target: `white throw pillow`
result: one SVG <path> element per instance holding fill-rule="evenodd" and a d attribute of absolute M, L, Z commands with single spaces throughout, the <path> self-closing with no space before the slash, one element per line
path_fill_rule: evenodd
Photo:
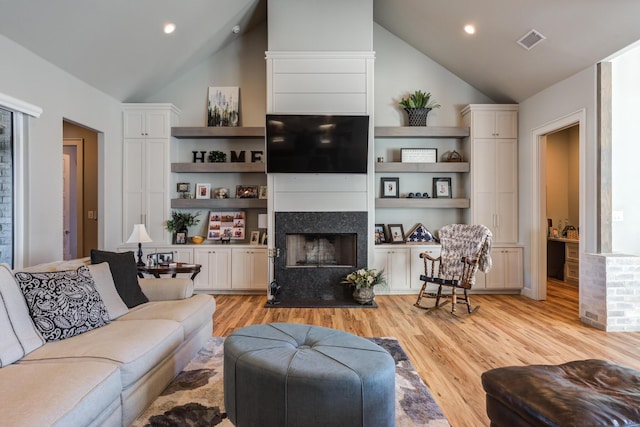
<path fill-rule="evenodd" d="M 108 311 L 110 320 L 113 320 L 123 315 L 128 313 L 129 310 L 118 293 L 113 279 L 109 265 L 106 261 L 99 264 L 92 264 L 88 266 L 94 281 L 95 286 L 98 292 L 101 296 Z"/>
<path fill-rule="evenodd" d="M 23 295 L 11 271 L 7 265 L 3 264 L 0 267 L 0 332 L 0 367 L 6 366 L 20 359 L 27 354 L 43 345 L 45 341 L 36 328 L 31 318 Z"/>

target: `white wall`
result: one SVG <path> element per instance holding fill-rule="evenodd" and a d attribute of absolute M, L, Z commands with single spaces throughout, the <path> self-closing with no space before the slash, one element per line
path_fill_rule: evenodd
<path fill-rule="evenodd" d="M 532 135 L 534 130 L 583 109 L 586 111 L 585 138 L 585 180 L 584 186 L 586 195 L 583 205 L 587 207 L 584 213 L 585 222 L 580 224 L 580 236 L 586 252 L 594 252 L 596 248 L 597 207 L 596 202 L 597 175 L 596 104 L 596 67 L 592 66 L 573 76 L 550 87 L 527 99 L 520 104 L 519 122 L 519 206 L 520 242 L 525 245 L 525 289 L 531 289 L 531 242 L 533 237 L 546 232 L 546 224 L 532 224 L 533 201 L 530 196 L 533 192 L 534 143 Z"/>
<path fill-rule="evenodd" d="M 638 111 L 640 96 L 640 47 L 636 47 L 612 60 L 613 101 L 612 112 L 612 210 L 622 212 L 624 221 L 612 223 L 612 252 L 640 255 L 640 242 L 637 237 L 640 232 L 640 201 L 637 184 L 640 179 L 640 169 L 637 164 L 640 157 L 640 146 L 639 142 L 640 128 L 640 123 Z"/>
<path fill-rule="evenodd" d="M 372 51 L 372 42 L 373 2 L 368 0 L 268 0 L 269 42 L 268 51 Z"/>
<path fill-rule="evenodd" d="M 122 122 L 119 102 L 84 83 L 8 39 L 0 35 L 0 55 L 2 62 L 0 69 L 0 92 L 41 107 L 44 111 L 39 119 L 29 118 L 26 175 L 26 213 L 23 219 L 27 231 L 24 259 L 26 265 L 61 259 L 63 250 L 62 231 L 62 160 L 63 119 L 78 123 L 102 133 L 99 143 L 102 162 L 99 167 L 102 173 L 99 184 L 105 197 L 99 207 L 99 220 L 105 224 L 99 237 L 105 248 L 116 248 L 121 234 L 122 200 Z"/>

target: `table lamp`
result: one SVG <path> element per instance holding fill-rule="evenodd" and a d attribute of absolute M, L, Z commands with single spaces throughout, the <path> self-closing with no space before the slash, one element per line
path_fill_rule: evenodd
<path fill-rule="evenodd" d="M 142 254 L 143 256 L 142 247 L 142 243 L 153 242 L 147 232 L 144 224 L 134 224 L 133 230 L 129 238 L 126 243 L 138 243 L 138 250 L 137 254 L 138 258 L 137 265 L 144 266 L 145 264 L 142 260 Z"/>

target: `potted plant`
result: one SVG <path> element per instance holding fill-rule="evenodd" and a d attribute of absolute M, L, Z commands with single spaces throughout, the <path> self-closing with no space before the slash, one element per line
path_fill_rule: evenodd
<path fill-rule="evenodd" d="M 353 296 L 355 300 L 361 304 L 372 304 L 374 297 L 375 299 L 374 287 L 378 285 L 386 286 L 386 281 L 383 276 L 383 271 L 378 272 L 376 269 L 367 269 L 363 268 L 348 274 L 341 283 L 349 285 L 353 288 Z"/>
<path fill-rule="evenodd" d="M 198 224 L 200 220 L 198 216 L 201 212 L 196 212 L 195 214 L 184 212 L 172 211 L 170 219 L 166 221 L 166 229 L 173 234 L 173 244 L 182 244 L 186 243 L 188 232 L 188 227 L 190 227 Z"/>
<path fill-rule="evenodd" d="M 437 102 L 431 99 L 431 93 L 418 90 L 413 93 L 403 98 L 399 101 L 399 105 L 407 111 L 409 118 L 409 126 L 426 126 L 427 116 L 430 111 L 435 108 L 439 108 L 441 106 Z"/>

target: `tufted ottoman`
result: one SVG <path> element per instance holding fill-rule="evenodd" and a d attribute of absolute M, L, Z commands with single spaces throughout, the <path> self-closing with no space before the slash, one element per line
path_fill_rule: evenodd
<path fill-rule="evenodd" d="M 255 325 L 236 330 L 226 338 L 224 345 L 224 396 L 225 408 L 230 420 L 238 427 L 255 426 L 266 427 L 395 426 L 395 362 L 387 351 L 368 340 L 342 331 L 301 324 L 275 323 L 263 325 Z"/>
<path fill-rule="evenodd" d="M 599 360 L 584 360 L 571 362 L 556 366 L 540 365 L 498 368 L 482 373 L 482 382 L 486 395 L 487 414 L 493 427 L 550 426 L 640 426 L 640 372 Z"/>

